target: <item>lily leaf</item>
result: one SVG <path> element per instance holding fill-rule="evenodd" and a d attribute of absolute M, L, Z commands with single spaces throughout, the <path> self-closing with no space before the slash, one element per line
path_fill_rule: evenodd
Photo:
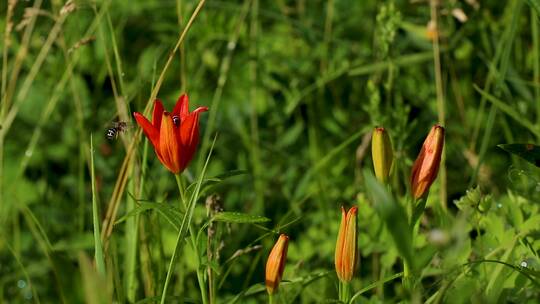
<path fill-rule="evenodd" d="M 235 212 L 219 212 L 214 216 L 212 220 L 220 222 L 239 223 L 261 223 L 270 221 L 269 218 L 263 216 L 251 215 L 243 213 Z"/>
<path fill-rule="evenodd" d="M 526 2 L 528 3 L 530 7 L 536 11 L 537 15 L 540 15 L 540 1 L 536 0 L 527 0 Z"/>
<path fill-rule="evenodd" d="M 201 182 L 200 196 L 204 196 L 204 195 L 211 187 L 216 185 L 220 183 L 229 178 L 245 174 L 247 174 L 247 170 L 232 170 L 213 177 L 206 178 Z M 197 184 L 198 183 L 193 183 L 187 187 L 187 194 L 191 194 L 195 188 Z"/>
<path fill-rule="evenodd" d="M 415 267 L 415 261 L 413 257 L 412 237 L 405 210 L 394 198 L 384 185 L 377 181 L 373 174 L 368 170 L 364 170 L 364 177 L 366 185 L 366 191 L 376 210 L 383 220 L 394 241 L 396 247 L 402 258 L 414 269 Z"/>
<path fill-rule="evenodd" d="M 540 146 L 532 144 L 499 144 L 498 147 L 510 153 L 518 156 L 538 167 L 540 167 Z"/>
<path fill-rule="evenodd" d="M 157 211 L 161 215 L 178 231 L 181 224 L 181 218 L 183 217 L 183 213 L 177 208 L 167 204 L 163 203 L 144 202 L 140 202 L 138 206 L 118 220 L 115 224 L 121 223 L 130 217 L 148 210 L 153 209 Z"/>

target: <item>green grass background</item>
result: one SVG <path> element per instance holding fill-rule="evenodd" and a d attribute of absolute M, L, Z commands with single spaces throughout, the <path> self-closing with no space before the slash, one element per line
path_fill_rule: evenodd
<path fill-rule="evenodd" d="M 372 168 L 369 141 L 373 126 L 385 126 L 392 137 L 396 157 L 392 189 L 400 204 L 406 204 L 409 170 L 430 127 L 438 122 L 446 127 L 445 161 L 429 196 L 428 207 L 415 241 L 415 257 L 422 266 L 421 301 L 449 303 L 534 303 L 540 297 L 539 226 L 540 175 L 538 168 L 496 147 L 501 143 L 540 143 L 540 4 L 537 0 L 483 1 L 442 1 L 438 7 L 425 1 L 276 0 L 206 1 L 177 52 L 172 51 L 196 6 L 197 1 L 76 1 L 66 4 L 61 0 L 11 1 L 0 2 L 2 65 L 0 152 L 0 303 L 152 302 L 160 296 L 177 233 L 171 222 L 180 221 L 181 211 L 153 207 L 129 217 L 123 217 L 146 202 L 178 207 L 178 192 L 173 176 L 162 167 L 146 140 L 135 143 L 124 190 L 114 191 L 123 162 L 136 135 L 136 125 L 113 142 L 103 136 L 113 121 L 132 121 L 132 111 L 142 112 L 154 92 L 170 110 L 182 92 L 189 94 L 192 110 L 198 104 L 211 108 L 201 116 L 201 142 L 198 155 L 184 174 L 189 182 L 198 179 L 216 133 L 217 137 L 205 177 L 212 177 L 239 169 L 243 172 L 204 189 L 197 203 L 193 221 L 198 229 L 208 220 L 204 202 L 210 194 L 219 195 L 222 209 L 267 217 L 272 221 L 261 224 L 215 223 L 216 234 L 208 242 L 204 228 L 199 245 L 204 254 L 209 247 L 220 257 L 208 262 L 203 256 L 203 266 L 213 268 L 217 297 L 222 304 L 236 299 L 238 303 L 259 303 L 267 300 L 262 287 L 266 257 L 279 232 L 287 233 L 291 240 L 280 300 L 285 303 L 316 303 L 337 301 L 337 281 L 332 262 L 341 206 L 359 205 L 359 264 L 352 292 L 402 272 L 400 255 L 384 222 L 367 196 L 362 170 Z M 194 251 L 186 245 L 179 256 L 169 290 L 170 302 L 199 301 Z M 118 194 L 118 221 L 106 243 L 105 276 L 100 276 L 93 261 L 94 244 L 93 198 L 100 226 L 113 197 Z M 357 303 L 397 302 L 410 299 L 398 279 L 372 287 L 357 298 Z M 429 38 L 428 24 L 435 13 L 439 29 L 438 44 Z M 173 56 L 158 91 L 154 91 L 169 57 Z M 461 11 L 468 17 L 464 22 L 454 16 Z M 90 178 L 92 157 L 95 177 Z"/>

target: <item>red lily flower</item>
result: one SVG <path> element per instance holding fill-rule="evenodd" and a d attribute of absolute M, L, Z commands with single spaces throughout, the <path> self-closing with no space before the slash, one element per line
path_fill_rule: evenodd
<path fill-rule="evenodd" d="M 418 199 L 426 195 L 431 185 L 436 178 L 441 160 L 444 143 L 445 130 L 442 126 L 437 125 L 433 126 L 425 140 L 418 156 L 412 167 L 411 180 L 411 188 L 412 194 L 415 199 Z"/>
<path fill-rule="evenodd" d="M 137 122 L 151 142 L 158 158 L 165 167 L 174 174 L 178 174 L 184 170 L 192 159 L 196 150 L 199 140 L 199 113 L 207 111 L 208 107 L 200 107 L 189 113 L 188 96 L 184 93 L 178 100 L 171 114 L 165 111 L 162 102 L 156 98 L 153 112 L 152 123 L 140 113 L 134 111 L 134 116 Z"/>

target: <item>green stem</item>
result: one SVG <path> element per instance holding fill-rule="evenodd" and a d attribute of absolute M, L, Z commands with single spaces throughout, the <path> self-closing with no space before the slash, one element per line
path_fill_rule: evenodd
<path fill-rule="evenodd" d="M 185 187 L 184 180 L 181 175 L 182 174 L 176 174 L 175 176 L 177 183 L 180 195 L 181 202 L 184 209 L 187 209 L 187 201 L 185 195 L 186 190 Z"/>
<path fill-rule="evenodd" d="M 534 9 L 532 9 L 530 18 L 532 38 L 533 44 L 533 75 L 534 83 L 538 84 L 540 81 L 540 45 L 539 34 L 538 19 L 538 15 Z M 537 102 L 537 109 L 536 118 L 537 124 L 540 124 L 540 103 Z M 538 100 L 540 97 L 540 88 L 537 86 L 535 86 L 535 100 Z"/>
<path fill-rule="evenodd" d="M 344 282 L 340 281 L 339 286 L 339 300 L 344 303 L 349 303 L 351 297 L 350 282 Z"/>
<path fill-rule="evenodd" d="M 166 302 L 166 296 L 170 280 L 176 262 L 177 254 L 183 247 L 183 241 L 189 227 L 191 227 L 191 221 L 192 221 L 197 199 L 200 193 L 202 181 L 205 174 L 208 163 L 212 153 L 217 136 L 216 135 L 213 142 L 205 164 L 190 200 L 186 205 L 186 211 L 183 217 L 174 249 L 173 255 L 171 258 L 167 272 L 166 279 L 164 284 L 160 303 L 163 304 Z M 194 246 L 197 260 L 196 266 L 199 285 L 201 291 L 203 304 L 207 304 L 206 290 L 206 286 L 204 283 L 202 270 L 200 266 L 200 256 L 198 253 L 197 246 Z M 176 177 L 180 188 L 182 184 L 179 176 Z M 193 233 L 191 233 L 192 237 L 192 241 L 194 240 Z M 194 231 L 190 229 L 190 233 Z M 183 189 L 179 190 L 183 192 Z"/>
<path fill-rule="evenodd" d="M 408 220 L 409 222 L 409 226 L 412 226 L 412 220 L 416 203 L 416 199 L 412 199 L 412 202 L 408 197 L 405 201 Z"/>
<path fill-rule="evenodd" d="M 407 261 L 404 258 L 403 263 L 403 269 L 404 269 L 403 273 L 403 277 L 402 281 L 404 288 L 408 291 L 410 291 L 412 286 L 411 281 L 412 283 L 411 268 Z"/>
<path fill-rule="evenodd" d="M 165 299 L 170 280 L 171 279 L 173 270 L 176 263 L 177 256 L 177 252 L 180 246 L 179 245 L 182 241 L 183 237 L 184 237 L 182 233 L 179 233 L 175 244 L 176 244 L 169 264 L 165 281 L 162 294 L 160 303 L 162 304 L 166 303 Z"/>
<path fill-rule="evenodd" d="M 138 237 L 139 213 L 134 216 L 127 219 L 126 224 L 126 231 L 125 236 L 127 253 L 125 259 L 125 270 L 126 268 L 125 278 L 126 286 L 125 284 L 127 298 L 129 302 L 133 303 L 135 301 L 137 290 L 136 278 L 137 266 L 137 254 L 139 250 L 138 243 Z M 135 198 L 132 195 L 127 201 L 127 211 L 129 212 L 135 208 L 136 204 Z M 130 193 L 136 193 L 135 190 L 136 187 L 134 179 L 130 179 L 128 183 L 128 188 Z M 136 175 L 133 172 L 132 175 Z"/>
<path fill-rule="evenodd" d="M 426 198 L 421 198 L 419 199 L 412 199 L 412 201 L 407 200 L 407 204 L 409 219 L 409 234 L 411 237 L 411 245 L 414 251 L 414 239 L 415 233 L 414 233 L 416 225 L 423 212 L 425 206 Z M 403 276 L 402 280 L 403 286 L 406 290 L 412 294 L 414 289 L 415 281 L 415 274 L 412 267 L 406 259 L 403 259 Z"/>
<path fill-rule="evenodd" d="M 208 304 L 208 294 L 206 288 L 206 284 L 204 278 L 204 269 L 200 267 L 201 263 L 201 257 L 197 243 L 196 232 L 193 226 L 190 223 L 188 227 L 189 229 L 190 237 L 193 249 L 195 253 L 196 257 L 196 262 L 197 276 L 199 287 L 201 292 L 202 304 Z M 184 208 L 188 213 L 188 203 L 186 199 L 186 189 L 184 181 L 181 174 L 176 174 L 175 176 L 180 195 L 180 199 Z"/>
<path fill-rule="evenodd" d="M 269 294 L 268 297 L 268 303 L 270 304 L 274 304 L 274 296 L 273 294 Z"/>

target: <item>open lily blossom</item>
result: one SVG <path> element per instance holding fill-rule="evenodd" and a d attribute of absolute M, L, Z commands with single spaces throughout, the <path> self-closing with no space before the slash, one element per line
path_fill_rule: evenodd
<path fill-rule="evenodd" d="M 165 167 L 174 174 L 178 174 L 184 170 L 192 159 L 195 153 L 199 140 L 199 114 L 208 110 L 208 107 L 199 107 L 192 112 L 189 112 L 188 96 L 184 93 L 178 100 L 172 112 L 165 111 L 161 100 L 156 100 L 154 106 L 153 114 L 151 122 L 140 113 L 135 112 L 134 116 L 138 124 L 149 139 L 153 146 L 158 158 Z"/>

